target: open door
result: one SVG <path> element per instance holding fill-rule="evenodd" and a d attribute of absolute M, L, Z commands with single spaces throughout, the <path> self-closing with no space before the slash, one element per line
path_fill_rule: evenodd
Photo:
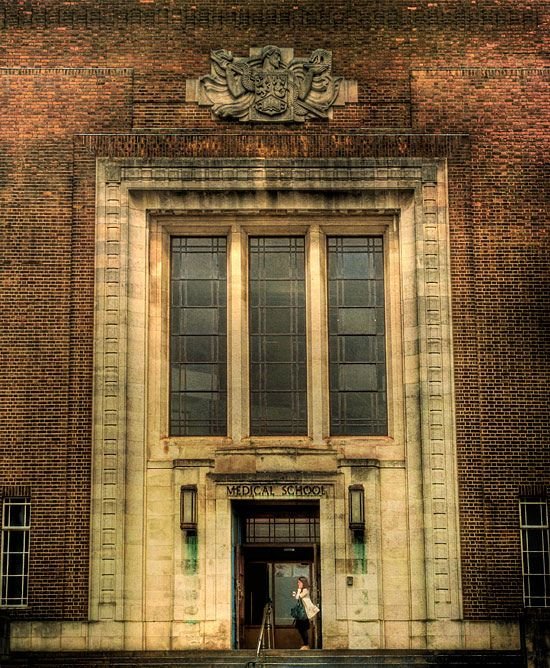
<path fill-rule="evenodd" d="M 235 646 L 242 649 L 255 649 L 259 638 L 264 607 L 268 600 L 272 602 L 275 649 L 295 649 L 301 646 L 301 640 L 289 611 L 295 603 L 291 593 L 296 590 L 298 577 L 305 576 L 309 581 L 313 600 L 317 602 L 320 594 L 319 547 L 319 504 L 302 505 L 241 503 L 235 505 L 235 522 L 240 526 L 235 532 L 234 596 L 235 626 Z M 310 646 L 321 648 L 319 620 L 311 625 Z"/>

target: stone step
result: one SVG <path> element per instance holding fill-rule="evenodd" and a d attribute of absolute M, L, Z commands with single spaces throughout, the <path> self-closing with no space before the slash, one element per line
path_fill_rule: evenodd
<path fill-rule="evenodd" d="M 524 665 L 521 653 L 514 651 L 461 651 L 389 650 L 379 651 L 345 650 L 334 651 L 320 650 L 301 651 L 287 650 L 267 650 L 257 657 L 254 651 L 185 651 L 163 652 L 58 652 L 14 653 L 8 658 L 0 662 L 1 668 L 65 668 L 136 668 L 142 666 L 150 668 L 213 668 L 220 666 L 227 668 L 340 668 L 347 666 L 367 666 L 371 668 L 379 668 L 415 666 L 504 666 L 520 668 Z"/>

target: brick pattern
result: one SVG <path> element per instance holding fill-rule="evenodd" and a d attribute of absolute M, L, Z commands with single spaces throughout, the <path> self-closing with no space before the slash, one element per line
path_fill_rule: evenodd
<path fill-rule="evenodd" d="M 20 616 L 69 619 L 86 617 L 87 600 L 91 430 L 95 155 L 176 156 L 448 156 L 454 341 L 464 609 L 469 618 L 517 616 L 521 601 L 517 499 L 521 485 L 549 484 L 547 402 L 548 366 L 547 213 L 543 184 L 548 182 L 548 74 L 541 54 L 548 31 L 548 12 L 543 4 L 522 0 L 504 5 L 494 0 L 420 3 L 400 1 L 335 3 L 321 11 L 318 2 L 272 4 L 252 0 L 231 8 L 212 2 L 115 0 L 72 3 L 38 0 L 19 3 L 0 1 L 0 179 L 2 306 L 0 406 L 1 484 L 30 486 L 33 500 L 31 608 Z M 335 71 L 359 82 L 359 103 L 335 111 L 332 123 L 311 122 L 304 128 L 256 127 L 254 132 L 214 121 L 208 111 L 185 101 L 185 80 L 208 72 L 210 49 L 222 46 L 247 55 L 250 45 L 292 45 L 299 55 L 324 44 L 333 50 Z M 469 133 L 470 151 L 464 137 L 436 138 L 439 133 Z M 139 127 L 154 131 L 154 136 L 130 133 Z M 94 133 L 125 133 L 115 138 Z"/>

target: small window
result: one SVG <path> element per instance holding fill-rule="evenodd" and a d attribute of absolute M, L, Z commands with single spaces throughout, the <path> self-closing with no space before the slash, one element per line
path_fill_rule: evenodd
<path fill-rule="evenodd" d="M 548 506 L 546 499 L 529 499 L 520 501 L 520 517 L 522 556 L 524 602 L 527 607 L 548 607 L 550 603 L 550 563 L 549 540 Z"/>
<path fill-rule="evenodd" d="M 2 552 L 1 575 L 1 605 L 5 607 L 20 607 L 28 605 L 29 544 L 30 532 L 30 501 L 23 497 L 8 497 L 3 499 L 2 506 L 2 531 L 1 546 Z"/>

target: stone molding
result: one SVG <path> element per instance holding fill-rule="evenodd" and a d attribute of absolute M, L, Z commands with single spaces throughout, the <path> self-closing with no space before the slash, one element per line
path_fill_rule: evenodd
<path fill-rule="evenodd" d="M 451 544 L 450 535 L 458 536 L 458 512 L 456 459 L 454 425 L 446 413 L 450 410 L 454 415 L 454 387 L 450 357 L 452 353 L 450 263 L 450 252 L 448 240 L 445 236 L 448 232 L 447 209 L 445 205 L 447 188 L 445 170 L 437 174 L 428 174 L 421 187 L 423 215 L 422 225 L 417 227 L 418 269 L 418 285 L 422 287 L 418 297 L 421 356 L 427 362 L 420 365 L 421 381 L 421 394 L 428 397 L 427 410 L 422 410 L 423 475 L 429 493 L 424 494 L 426 531 L 426 560 L 433 570 L 433 586 L 426 589 L 428 614 L 434 619 L 455 619 L 461 616 L 461 601 L 452 594 L 460 591 L 459 572 L 459 552 Z"/>

